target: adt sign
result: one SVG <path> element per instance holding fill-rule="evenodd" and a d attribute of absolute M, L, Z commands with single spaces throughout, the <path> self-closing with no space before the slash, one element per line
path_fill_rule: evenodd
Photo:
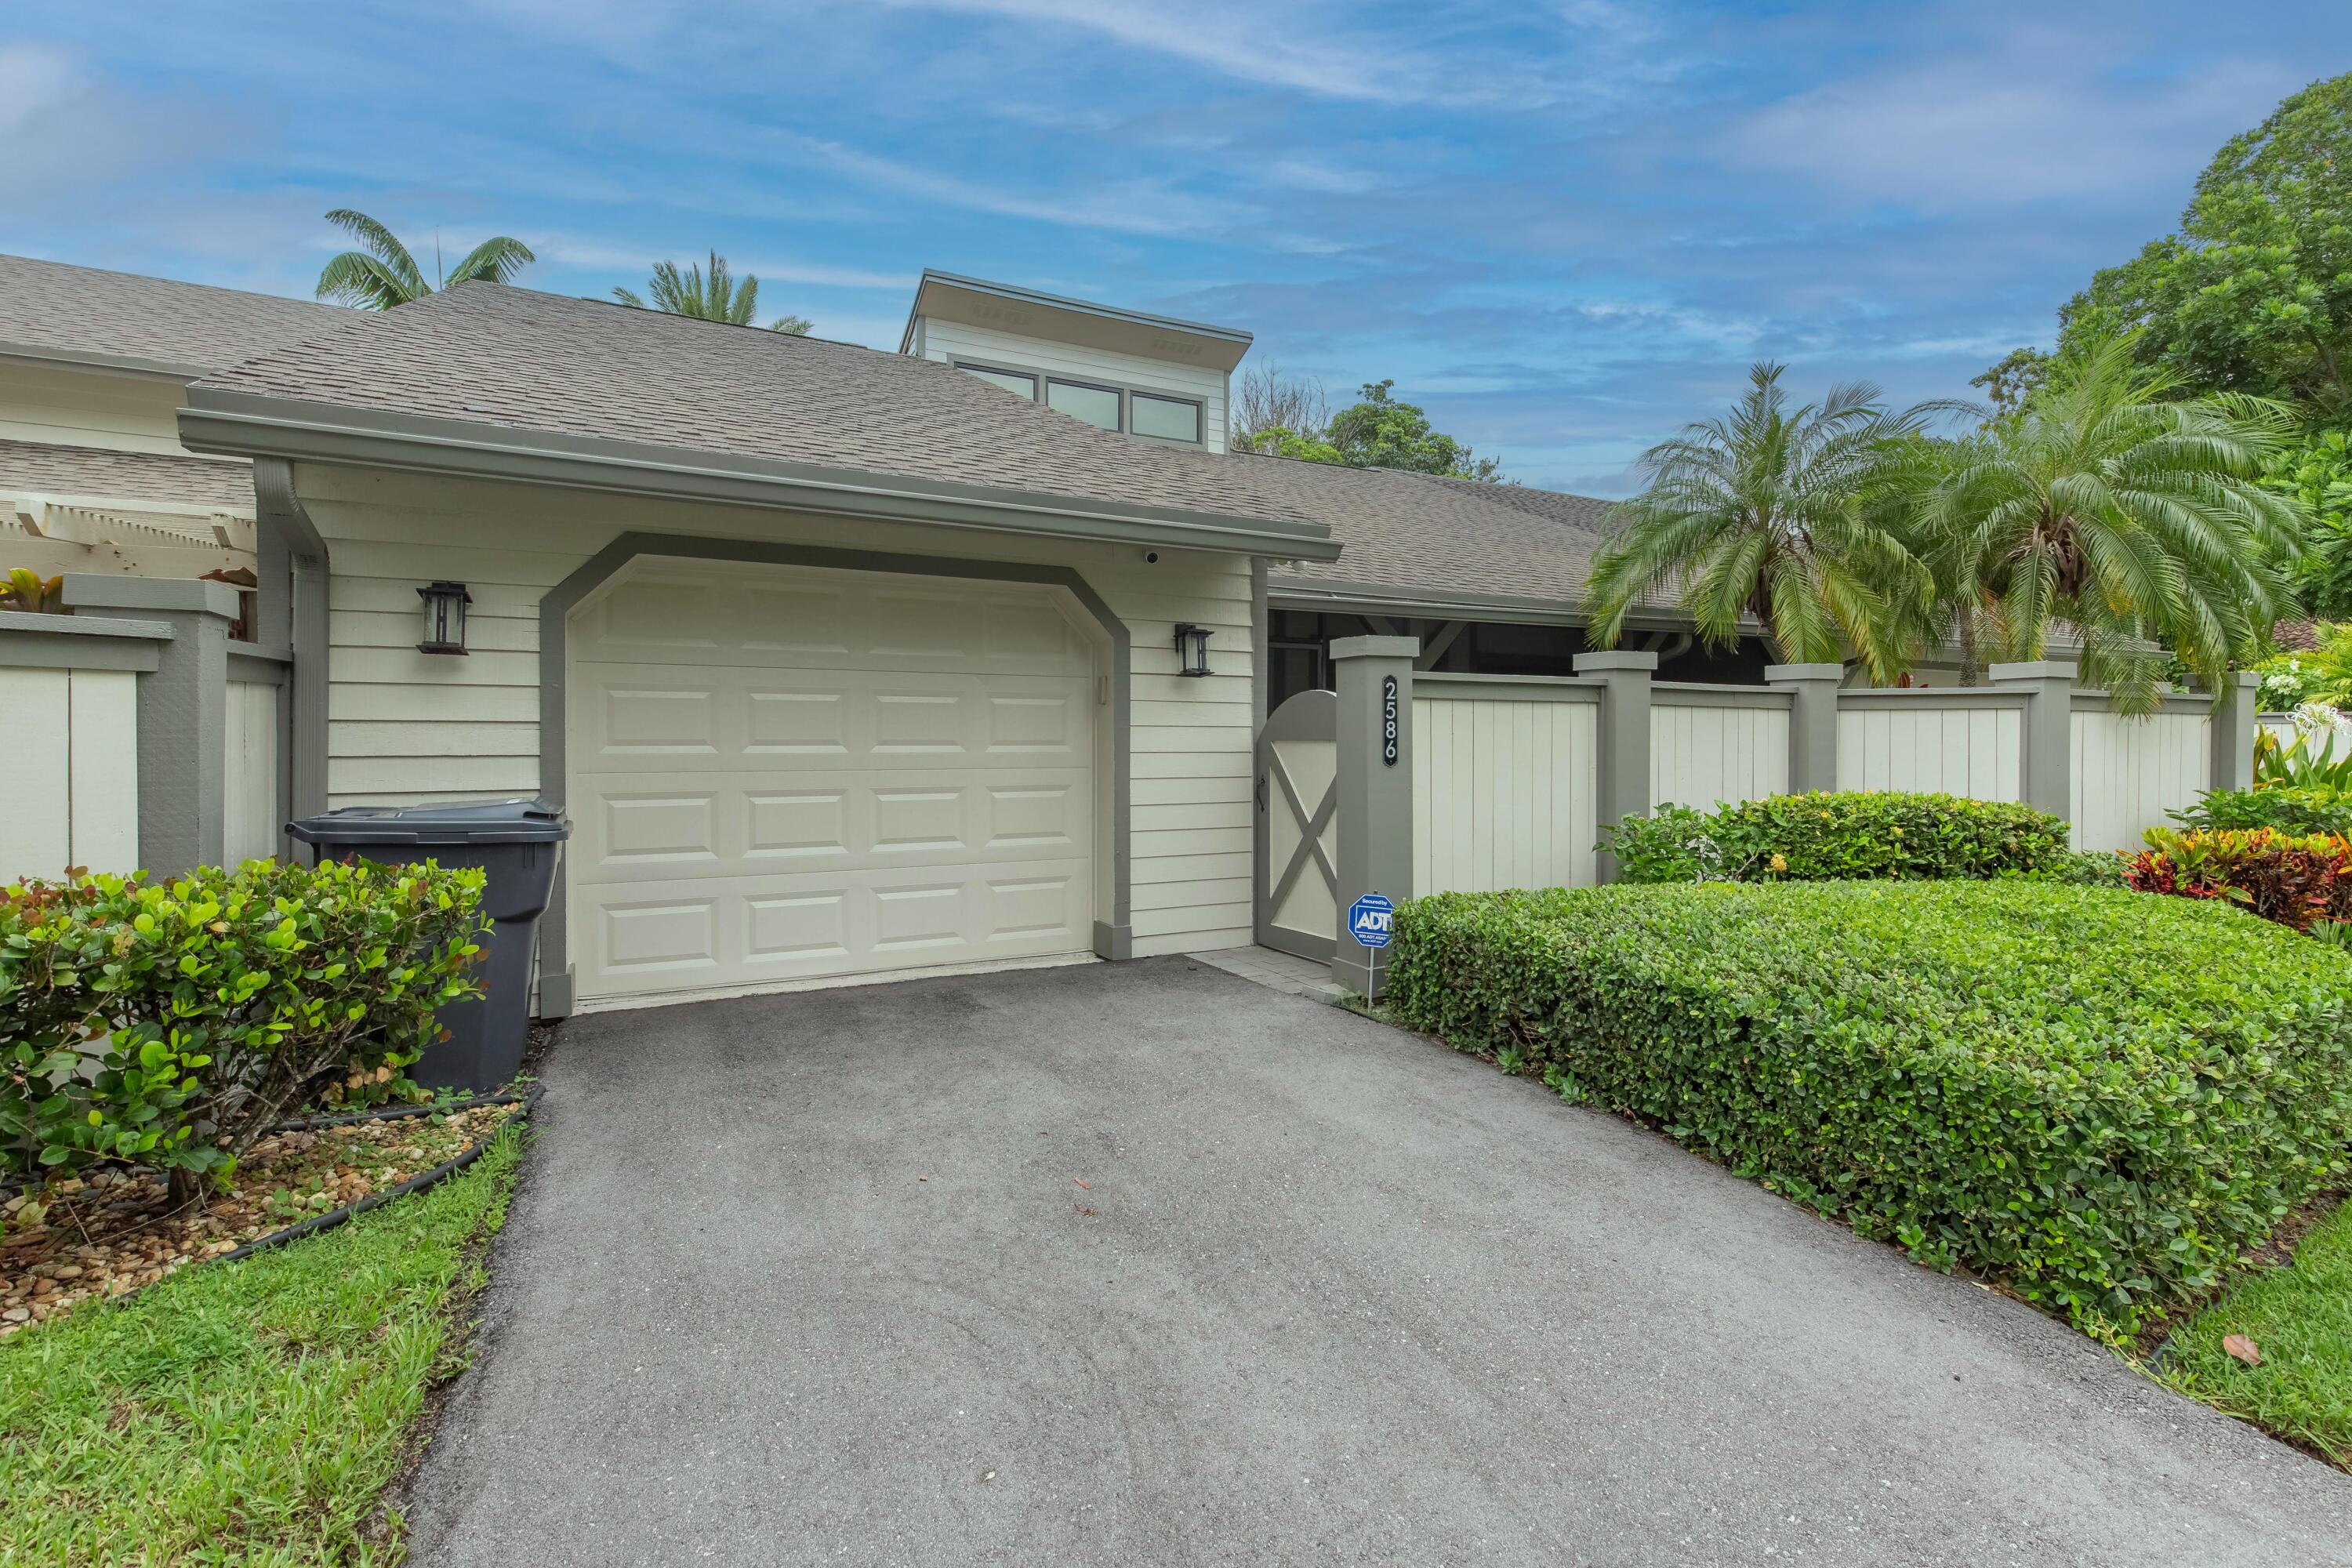
<path fill-rule="evenodd" d="M 1370 892 L 1355 900 L 1349 910 L 1349 930 L 1356 942 L 1366 948 L 1381 949 L 1390 945 L 1392 936 L 1393 903 L 1386 896 Z"/>

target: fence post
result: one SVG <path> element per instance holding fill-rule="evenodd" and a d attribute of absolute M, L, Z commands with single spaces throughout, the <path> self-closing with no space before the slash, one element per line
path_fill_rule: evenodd
<path fill-rule="evenodd" d="M 1790 749 L 1791 776 L 1789 786 L 1792 793 L 1833 792 L 1838 789 L 1838 694 L 1846 672 L 1840 663 L 1808 663 L 1769 666 L 1763 671 L 1768 685 L 1790 691 L 1792 700 Z"/>
<path fill-rule="evenodd" d="M 2250 671 L 2230 671 L 2213 694 L 2210 720 L 2211 757 L 2208 787 L 2216 790 L 2247 790 L 2253 786 L 2253 748 L 2259 730 L 2259 677 Z"/>
<path fill-rule="evenodd" d="M 1370 636 L 1335 640 L 1329 647 L 1337 690 L 1336 750 L 1337 919 L 1331 972 L 1335 980 L 1375 1001 L 1385 988 L 1387 923 L 1363 933 L 1380 938 L 1377 945 L 1360 941 L 1349 917 L 1352 905 L 1367 895 L 1387 899 L 1392 906 L 1413 897 L 1414 822 L 1412 754 L 1412 680 L 1420 642 L 1414 637 Z"/>
<path fill-rule="evenodd" d="M 1575 655 L 1571 665 L 1577 674 L 1597 676 L 1602 691 L 1598 715 L 1595 822 L 1601 832 L 1630 816 L 1645 815 L 1655 803 L 1651 800 L 1651 687 L 1658 661 L 1655 653 L 1610 650 Z M 1595 876 L 1598 882 L 1613 881 L 1618 868 L 1614 855 L 1602 851 L 1596 855 Z"/>
<path fill-rule="evenodd" d="M 221 583 L 71 573 L 65 577 L 64 598 L 73 608 L 122 613 L 171 625 L 173 637 L 160 645 L 157 668 L 138 678 L 139 847 L 142 866 L 160 878 L 197 867 L 220 864 L 224 851 L 228 633 L 239 609 L 237 591 Z"/>
<path fill-rule="evenodd" d="M 2073 728 L 2072 691 L 2078 667 L 2074 661 L 2046 660 L 1991 665 L 1986 674 L 1994 688 L 2022 692 L 2026 698 L 2021 796 L 2024 804 L 2071 822 L 2074 809 L 2072 793 Z"/>

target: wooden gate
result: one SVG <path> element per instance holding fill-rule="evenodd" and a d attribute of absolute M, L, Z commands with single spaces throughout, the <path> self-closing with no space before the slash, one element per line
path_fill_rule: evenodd
<path fill-rule="evenodd" d="M 1337 695 L 1329 690 L 1312 689 L 1295 694 L 1269 717 L 1258 739 L 1255 751 L 1255 916 L 1256 940 L 1262 945 L 1326 963 L 1333 956 L 1337 921 Z"/>

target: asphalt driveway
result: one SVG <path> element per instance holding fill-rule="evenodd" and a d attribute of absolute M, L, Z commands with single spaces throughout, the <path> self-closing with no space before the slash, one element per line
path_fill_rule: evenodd
<path fill-rule="evenodd" d="M 456 1389 L 408 1502 L 417 1563 L 1309 1563 L 2318 1564 L 2352 1563 L 2352 1479 L 2137 1377 L 2067 1330 L 1966 1282 L 1928 1274 L 1634 1128 L 1395 1031 L 1177 959 L 920 982 L 592 1016 L 567 1025 L 550 1067 L 539 1141 L 497 1253 L 477 1362 Z"/>

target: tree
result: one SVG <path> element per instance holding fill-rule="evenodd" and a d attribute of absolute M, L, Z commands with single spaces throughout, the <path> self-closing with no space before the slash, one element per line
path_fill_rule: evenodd
<path fill-rule="evenodd" d="M 1760 623 L 1780 662 L 1839 662 L 1857 654 L 1876 679 L 1893 679 L 1910 658 L 1916 616 L 1907 607 L 1927 603 L 1932 589 L 1924 564 L 1870 516 L 1891 465 L 1938 409 L 1933 405 L 1890 416 L 1868 384 L 1834 385 L 1820 404 L 1790 408 L 1780 364 L 1752 366 L 1748 388 L 1727 417 L 1693 423 L 1679 437 L 1651 448 L 1640 461 L 1649 483 L 1640 495 L 1612 509 L 1611 537 L 1595 560 L 1588 586 L 1589 637 L 1595 647 L 1614 647 L 1633 607 L 1668 594 L 1679 598 L 1706 641 L 1719 646 L 1737 641 L 1748 616 Z"/>
<path fill-rule="evenodd" d="M 436 238 L 436 279 L 428 284 L 408 248 L 384 225 L 353 209 L 333 209 L 324 216 L 358 240 L 361 247 L 338 254 L 322 268 L 315 296 L 344 304 L 382 310 L 415 301 L 439 289 L 467 281 L 508 282 L 536 257 L 520 241 L 501 235 L 484 241 L 444 273 Z"/>
<path fill-rule="evenodd" d="M 1326 420 L 1324 396 L 1319 384 L 1293 380 L 1270 365 L 1264 374 L 1245 378 L 1235 400 L 1230 443 L 1234 448 L 1342 466 L 1402 469 L 1490 483 L 1510 483 L 1501 478 L 1499 458 L 1475 457 L 1471 448 L 1433 429 L 1423 408 L 1392 399 L 1393 379 L 1361 384 L 1361 400 Z"/>
<path fill-rule="evenodd" d="M 1973 683 L 1990 659 L 2039 659 L 2054 627 L 2065 622 L 2082 637 L 2084 679 L 2113 690 L 2127 710 L 2152 706 L 2168 649 L 2210 688 L 2233 661 L 2257 648 L 2275 618 L 2297 607 L 2290 574 L 2304 546 L 2305 517 L 2299 502 L 2261 483 L 2263 468 L 2289 445 L 2295 416 L 2279 402 L 2232 393 L 2183 400 L 2172 377 L 2138 363 L 2139 344 L 2128 334 L 2081 346 L 2052 365 L 2048 379 L 2018 413 L 1952 443 L 1909 442 L 1883 473 L 1880 494 L 1900 496 L 1900 521 L 1891 531 L 1931 573 L 1924 629 L 1958 640 Z"/>
<path fill-rule="evenodd" d="M 2352 406 L 2352 73 L 2315 84 L 2287 99 L 2260 126 L 2227 142 L 2200 176 L 2177 234 L 2153 241 L 2130 261 L 2100 272 L 2063 310 L 2058 353 L 2074 358 L 2121 332 L 2137 331 L 2140 362 L 2167 372 L 2181 394 L 2233 391 L 2307 403 L 2327 420 Z"/>
<path fill-rule="evenodd" d="M 1392 399 L 1393 378 L 1361 384 L 1361 400 L 1332 416 L 1323 437 L 1349 466 L 1402 469 L 1487 482 L 1499 482 L 1499 459 L 1475 458 L 1471 448 L 1433 429 L 1423 407 Z"/>
<path fill-rule="evenodd" d="M 2017 412 L 2047 378 L 2052 355 L 2030 346 L 2021 346 L 1969 381 L 1969 385 L 1985 390 L 1995 417 L 2006 417 Z"/>
<path fill-rule="evenodd" d="M 2297 581 L 2307 610 L 2324 619 L 2352 619 L 2352 434 L 2340 429 L 2320 432 L 2294 448 L 2279 453 L 2264 466 L 2263 481 L 2267 487 L 2294 498 L 2309 516 L 2308 549 L 2297 567 Z"/>
<path fill-rule="evenodd" d="M 708 279 L 698 265 L 682 273 L 673 261 L 664 260 L 656 264 L 649 284 L 654 308 L 663 312 L 740 325 L 751 325 L 756 313 L 759 280 L 755 275 L 745 275 L 739 283 L 731 279 L 726 261 L 715 250 L 709 253 Z M 770 329 L 791 335 L 806 335 L 813 324 L 805 318 L 788 314 L 772 321 Z M 611 291 L 614 299 L 634 308 L 646 308 L 646 301 L 631 289 L 616 287 Z"/>

